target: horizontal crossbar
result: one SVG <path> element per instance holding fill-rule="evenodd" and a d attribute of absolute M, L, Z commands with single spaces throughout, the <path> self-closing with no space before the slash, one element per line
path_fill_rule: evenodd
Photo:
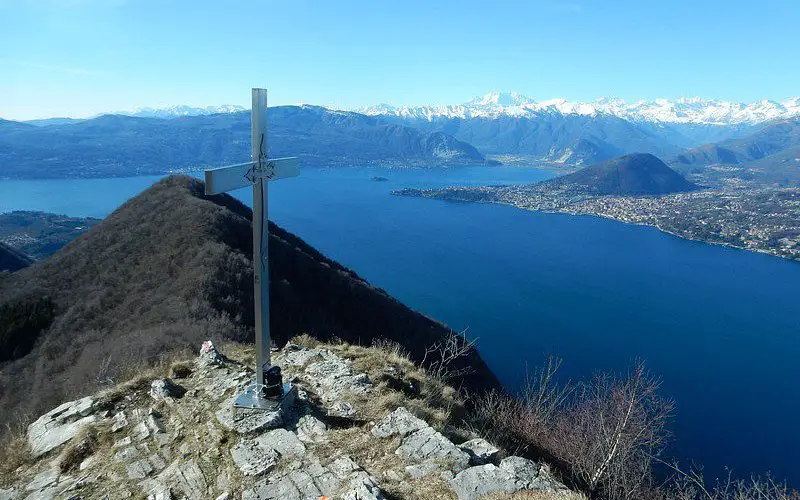
<path fill-rule="evenodd" d="M 269 181 L 292 177 L 299 175 L 299 158 L 293 157 L 266 160 L 262 164 L 262 168 L 258 169 L 257 162 L 251 162 L 205 170 L 205 193 L 209 195 L 218 194 L 253 185 L 257 180 L 264 179 Z"/>

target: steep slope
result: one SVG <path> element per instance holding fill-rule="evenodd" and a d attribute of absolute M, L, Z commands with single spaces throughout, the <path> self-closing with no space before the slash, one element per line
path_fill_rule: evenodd
<path fill-rule="evenodd" d="M 0 243 L 0 272 L 5 272 L 3 271 L 12 272 L 17 271 L 31 264 L 33 261 L 30 257 L 1 242 Z"/>
<path fill-rule="evenodd" d="M 18 339 L 30 352 L 13 343 L 4 347 L 15 359 L 0 366 L 0 421 L 28 413 L 39 413 L 59 402 L 92 391 L 100 384 L 141 368 L 141 364 L 156 361 L 166 351 L 193 347 L 206 338 L 246 341 L 253 338 L 250 210 L 228 195 L 204 197 L 202 182 L 181 175 L 165 179 L 129 201 L 87 233 L 79 237 L 51 257 L 18 272 L 0 278 L 0 305 L 16 311 L 28 304 L 51 303 L 53 312 L 49 327 L 36 332 L 37 340 Z M 325 339 L 333 336 L 367 345 L 380 336 L 400 342 L 416 360 L 423 358 L 425 347 L 450 334 L 445 326 L 411 310 L 381 290 L 375 289 L 353 272 L 328 259 L 290 233 L 271 224 L 270 253 L 270 274 L 272 297 L 271 329 L 277 344 L 303 331 Z M 474 349 L 463 363 L 475 371 L 461 380 L 470 388 L 498 387 L 498 383 Z"/>
<path fill-rule="evenodd" d="M 694 190 L 699 187 L 688 181 L 656 157 L 650 154 L 637 153 L 624 156 L 590 166 L 571 174 L 559 177 L 546 182 L 552 185 L 574 185 L 587 187 L 593 194 L 604 195 L 655 195 Z"/>
<path fill-rule="evenodd" d="M 239 112 L 167 119 L 107 115 L 74 123 L 41 127 L 24 124 L 0 126 L 0 163 L 5 177 L 28 177 L 37 178 L 123 176 L 153 174 L 246 161 L 250 156 L 250 113 Z M 402 125 L 388 124 L 376 118 L 349 112 L 339 112 L 311 106 L 283 106 L 269 109 L 269 153 L 273 156 L 298 156 L 309 166 L 332 166 L 365 163 L 430 166 L 444 164 L 481 164 L 485 160 L 476 149 L 443 133 L 424 133 Z"/>

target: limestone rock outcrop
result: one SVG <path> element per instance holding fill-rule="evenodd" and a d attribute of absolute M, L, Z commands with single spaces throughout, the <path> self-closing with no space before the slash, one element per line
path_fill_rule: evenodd
<path fill-rule="evenodd" d="M 82 429 L 95 421 L 94 408 L 95 400 L 89 396 L 75 401 L 66 402 L 42 416 L 28 427 L 28 442 L 35 457 L 42 455 L 72 439 Z"/>
<path fill-rule="evenodd" d="M 327 347 L 312 348 L 291 344 L 273 355 L 273 362 L 283 368 L 285 380 L 291 380 L 295 387 L 275 412 L 234 409 L 231 401 L 252 383 L 252 372 L 232 356 L 224 356 L 209 342 L 204 344 L 193 368 L 177 384 L 161 377 L 146 383 L 64 403 L 29 425 L 27 438 L 35 460 L 32 466 L 19 468 L 13 484 L 0 484 L 0 499 L 137 498 L 160 499 L 239 498 L 248 500 L 330 498 L 354 500 L 376 500 L 388 497 L 476 499 L 487 493 L 510 493 L 527 490 L 558 494 L 569 491 L 551 475 L 547 467 L 519 457 L 500 458 L 500 450 L 480 437 L 457 444 L 404 406 L 394 407 L 373 422 L 361 417 L 372 396 L 380 389 L 348 359 Z M 89 440 L 90 431 L 102 438 Z"/>

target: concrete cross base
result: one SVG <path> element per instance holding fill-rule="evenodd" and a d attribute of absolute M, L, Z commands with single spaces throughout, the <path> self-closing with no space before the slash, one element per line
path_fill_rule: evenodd
<path fill-rule="evenodd" d="M 275 411 L 288 404 L 291 405 L 294 399 L 294 389 L 292 385 L 288 383 L 283 383 L 283 395 L 273 398 L 261 398 L 256 391 L 244 391 L 235 398 L 234 403 L 234 407 L 244 409 L 254 409 L 266 411 Z"/>
<path fill-rule="evenodd" d="M 239 407 L 235 406 L 236 402 L 243 395 L 238 395 L 232 400 L 226 400 L 216 414 L 217 420 L 224 426 L 231 430 L 240 434 L 250 434 L 259 433 L 269 429 L 280 427 L 284 424 L 286 415 L 292 411 L 296 398 L 296 388 L 286 383 L 283 397 L 276 400 L 266 400 L 270 403 L 253 406 Z"/>

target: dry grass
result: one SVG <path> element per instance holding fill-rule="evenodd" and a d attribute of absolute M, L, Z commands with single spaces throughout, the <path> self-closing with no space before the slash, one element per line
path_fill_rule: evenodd
<path fill-rule="evenodd" d="M 96 406 L 100 409 L 112 409 L 116 403 L 126 397 L 130 397 L 134 400 L 147 398 L 151 380 L 170 376 L 176 367 L 182 366 L 186 368 L 192 365 L 194 353 L 188 350 L 176 350 L 163 353 L 153 363 L 141 362 L 137 364 L 131 362 L 125 373 L 135 374 L 126 381 L 101 391 L 97 396 Z M 18 469 L 34 463 L 27 440 L 27 425 L 33 420 L 30 416 L 16 420 L 15 424 L 6 423 L 5 431 L 0 439 L 0 485 L 9 484 L 16 478 Z M 86 428 L 64 448 L 56 461 L 63 472 L 73 469 L 82 460 L 107 444 L 108 434 L 105 429 L 95 426 L 91 426 Z"/>
<path fill-rule="evenodd" d="M 9 486 L 17 476 L 17 469 L 28 466 L 34 462 L 27 440 L 24 427 L 22 428 L 10 427 L 8 431 L 0 438 L 0 486 Z"/>
<path fill-rule="evenodd" d="M 323 344 L 308 335 L 302 335 L 292 339 L 293 343 L 312 348 L 324 346 L 336 354 L 351 361 L 354 371 L 366 373 L 375 385 L 375 390 L 355 401 L 351 401 L 360 411 L 359 418 L 367 421 L 380 419 L 387 413 L 401 406 L 405 407 L 416 416 L 425 420 L 433 427 L 441 431 L 457 426 L 465 415 L 464 400 L 461 394 L 443 381 L 430 377 L 425 370 L 415 365 L 409 358 L 400 344 L 380 339 L 371 347 L 356 346 L 341 341 L 333 344 Z M 419 387 L 419 395 L 409 394 L 391 387 L 392 380 L 405 382 L 414 381 Z"/>
<path fill-rule="evenodd" d="M 182 360 L 180 361 L 176 361 L 171 364 L 169 371 L 169 375 L 171 378 L 180 379 L 188 378 L 193 373 L 194 362 L 191 360 Z"/>
<path fill-rule="evenodd" d="M 306 334 L 293 338 L 291 342 L 311 348 L 327 348 L 337 355 L 350 361 L 355 372 L 366 373 L 375 384 L 373 391 L 350 401 L 357 408 L 359 422 L 377 421 L 400 406 L 407 408 L 410 412 L 427 421 L 430 425 L 451 436 L 464 412 L 464 401 L 456 390 L 439 380 L 434 379 L 411 361 L 402 346 L 392 341 L 377 340 L 372 347 L 355 346 L 341 341 L 323 344 Z M 313 450 L 319 456 L 334 457 L 341 454 L 348 455 L 378 480 L 386 498 L 438 499 L 456 498 L 442 478 L 435 474 L 419 479 L 409 479 L 403 468 L 409 464 L 394 453 L 400 444 L 401 438 L 377 439 L 371 436 L 369 424 L 339 429 L 329 429 L 328 434 L 329 442 L 313 444 Z M 420 390 L 418 395 L 411 395 L 392 386 L 386 374 L 395 380 L 418 382 Z M 387 475 L 388 470 L 396 472 L 397 476 Z"/>
<path fill-rule="evenodd" d="M 331 342 L 324 344 L 322 342 L 306 333 L 304 333 L 293 337 L 290 341 L 293 343 L 304 347 L 313 348 L 318 348 L 324 345 L 327 347 L 342 342 Z"/>
<path fill-rule="evenodd" d="M 158 357 L 155 363 L 142 362 L 135 368 L 133 364 L 126 372 L 130 376 L 126 381 L 102 391 L 98 395 L 96 405 L 100 408 L 110 408 L 123 397 L 147 390 L 154 379 L 172 377 L 176 367 L 183 367 L 191 373 L 189 366 L 193 366 L 194 353 L 187 349 L 178 350 L 168 351 Z"/>
<path fill-rule="evenodd" d="M 327 441 L 313 444 L 313 449 L 319 456 L 334 457 L 343 454 L 350 456 L 354 461 L 366 469 L 369 467 L 374 469 L 376 465 L 380 466 L 379 471 L 401 466 L 406 463 L 393 452 L 400 444 L 399 438 L 378 440 L 370 437 L 368 429 L 357 426 L 343 429 L 332 429 L 327 432 Z"/>
<path fill-rule="evenodd" d="M 240 365 L 244 368 L 252 370 L 255 365 L 255 350 L 253 344 L 243 344 L 235 342 L 224 342 L 221 346 L 217 346 L 221 353 L 232 362 Z"/>
<path fill-rule="evenodd" d="M 111 444 L 112 440 L 110 430 L 107 425 L 98 423 L 84 427 L 79 433 L 66 444 L 56 460 L 56 463 L 62 474 L 77 469 L 80 464 L 83 460 L 96 453 L 103 448 L 107 448 Z"/>
<path fill-rule="evenodd" d="M 394 453 L 400 443 L 400 438 L 388 439 L 378 439 L 371 436 L 368 422 L 378 420 L 398 407 L 403 406 L 436 427 L 443 428 L 451 425 L 456 415 L 463 410 L 463 402 L 456 391 L 445 384 L 430 379 L 426 373 L 412 363 L 398 343 L 379 341 L 375 347 L 355 346 L 336 339 L 331 343 L 324 343 L 308 335 L 301 335 L 290 339 L 293 343 L 311 348 L 324 348 L 351 362 L 354 371 L 366 373 L 376 384 L 374 389 L 361 400 L 351 401 L 360 413 L 351 426 L 339 428 L 332 427 L 326 432 L 327 442 L 307 444 L 308 450 L 323 461 L 334 461 L 338 456 L 347 455 L 378 480 L 382 490 L 388 498 L 450 499 L 456 497 L 439 476 L 415 480 L 409 480 L 403 468 L 409 464 Z M 420 396 L 413 397 L 391 388 L 382 379 L 387 369 L 403 380 L 414 378 L 420 381 Z M 227 343 L 222 346 L 226 356 L 242 364 L 243 369 L 249 370 L 255 361 L 252 347 L 234 343 Z M 392 469 L 406 482 L 412 485 L 411 491 L 400 486 L 401 482 L 389 478 L 383 473 Z"/>

